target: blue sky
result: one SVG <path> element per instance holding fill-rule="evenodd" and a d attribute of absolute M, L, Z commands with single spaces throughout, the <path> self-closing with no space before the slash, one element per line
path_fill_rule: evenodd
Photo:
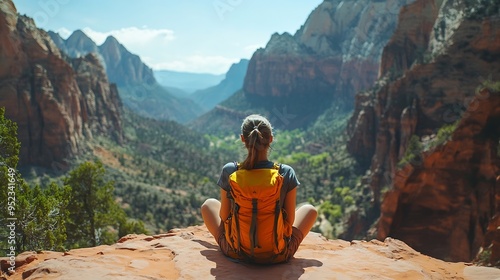
<path fill-rule="evenodd" d="M 84 0 L 13 0 L 19 13 L 32 17 L 39 28 L 55 31 L 65 38 L 75 30 L 81 29 L 99 45 L 109 35 L 113 35 L 132 52 L 141 56 L 142 60 L 154 69 L 165 69 L 188 72 L 198 72 L 220 74 L 226 72 L 231 64 L 243 58 L 249 58 L 257 48 L 264 47 L 273 33 L 287 32 L 294 34 L 306 20 L 311 11 L 320 4 L 322 0 L 298 1 L 276 0 L 200 0 L 196 1 L 164 0 Z"/>

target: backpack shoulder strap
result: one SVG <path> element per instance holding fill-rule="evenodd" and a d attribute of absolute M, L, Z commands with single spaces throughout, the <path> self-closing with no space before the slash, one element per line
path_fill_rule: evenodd
<path fill-rule="evenodd" d="M 275 169 L 279 171 L 281 170 L 281 164 L 276 162 L 273 164 L 273 169 Z"/>
<path fill-rule="evenodd" d="M 230 199 L 233 204 L 234 202 L 234 200 L 231 194 L 231 191 L 227 191 L 226 193 L 226 197 Z M 234 163 L 236 170 L 236 171 L 240 169 L 241 163 L 240 163 L 236 161 L 232 162 Z M 229 184 L 229 188 L 231 189 L 231 184 Z M 228 177 L 230 176 L 229 174 Z"/>

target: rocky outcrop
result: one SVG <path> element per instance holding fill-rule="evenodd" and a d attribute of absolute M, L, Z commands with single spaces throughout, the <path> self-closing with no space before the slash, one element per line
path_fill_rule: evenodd
<path fill-rule="evenodd" d="M 374 89 L 357 96 L 355 110 L 348 127 L 348 150 L 369 170 L 366 180 L 372 191 L 374 211 L 382 211 L 378 234 L 380 238 L 394 235 L 416 248 L 435 257 L 451 260 L 471 260 L 481 243 L 491 212 L 486 213 L 476 205 L 489 203 L 491 198 L 488 194 L 474 195 L 470 192 L 481 192 L 495 176 L 490 171 L 496 169 L 493 155 L 482 146 L 495 139 L 480 133 L 471 134 L 474 143 L 463 142 L 469 152 L 465 155 L 457 146 L 446 146 L 436 150 L 434 155 L 426 155 L 423 166 L 402 179 L 398 165 L 405 156 L 412 135 L 417 135 L 425 147 L 429 139 L 433 139 L 442 126 L 452 124 L 464 116 L 466 108 L 474 109 L 479 105 L 474 99 L 478 85 L 489 80 L 500 80 L 500 20 L 483 12 L 484 5 L 496 5 L 487 1 L 458 1 L 418 0 L 402 9 L 397 29 L 383 52 L 379 79 Z M 385 199 L 382 193 L 383 188 L 396 189 L 395 194 L 391 191 Z M 477 169 L 489 169 L 487 176 Z M 490 157 L 492 161 L 483 161 L 482 157 Z M 364 228 L 368 227 L 374 221 L 367 221 Z M 470 114 L 482 114 L 478 109 Z"/>
<path fill-rule="evenodd" d="M 478 267 L 463 263 L 449 263 L 426 256 L 412 249 L 399 240 L 389 238 L 384 241 L 358 241 L 348 242 L 340 240 L 328 240 L 315 233 L 308 234 L 295 255 L 288 263 L 270 266 L 252 265 L 237 263 L 223 256 L 214 240 L 205 227 L 196 226 L 184 229 L 177 229 L 167 233 L 153 236 L 137 235 L 129 235 L 124 237 L 115 245 L 72 250 L 65 253 L 43 251 L 38 253 L 28 252 L 18 255 L 16 263 L 16 272 L 9 276 L 5 275 L 5 279 L 80 279 L 83 274 L 86 279 L 453 279 L 478 280 L 495 279 L 500 277 L 500 271 L 494 268 Z M 2 261 L 2 270 L 8 270 L 8 262 Z"/>
<path fill-rule="evenodd" d="M 293 36 L 287 33 L 273 35 L 265 48 L 257 50 L 251 58 L 244 84 L 244 91 L 249 96 L 268 96 L 279 97 L 277 103 L 297 102 L 301 104 L 295 113 L 308 114 L 304 110 L 317 111 L 320 105 L 329 105 L 334 99 L 336 104 L 344 106 L 350 110 L 353 106 L 354 97 L 357 92 L 371 87 L 378 75 L 379 63 L 383 47 L 391 36 L 396 26 L 397 16 L 400 7 L 412 1 L 373 1 L 369 0 L 357 1 L 352 0 L 348 1 L 333 0 L 323 2 L 311 13 L 306 22 Z M 318 101 L 312 105 L 313 100 Z"/>
<path fill-rule="evenodd" d="M 114 82 L 119 86 L 134 84 L 139 84 L 151 85 L 156 83 L 156 79 L 154 77 L 152 69 L 150 68 L 142 62 L 139 56 L 131 53 L 112 36 L 109 36 L 99 48 L 100 53 L 103 57 L 106 64 L 109 79 Z"/>
<path fill-rule="evenodd" d="M 85 73 L 83 68 L 75 72 L 45 31 L 37 29 L 32 19 L 18 15 L 14 5 L 11 1 L 2 1 L 0 16 L 0 85 L 0 106 L 6 107 L 6 116 L 18 124 L 18 137 L 21 143 L 20 164 L 30 164 L 51 167 L 58 163 L 57 167 L 64 167 L 64 159 L 78 153 L 82 146 L 82 140 L 91 133 L 108 132 L 112 130 L 118 141 L 122 135 L 120 122 L 119 100 L 104 75 L 95 76 L 91 73 Z M 102 68 L 93 58 L 85 58 L 85 70 L 94 71 L 102 75 Z M 92 117 L 92 107 L 101 109 L 100 115 Z M 81 88 L 86 88 L 83 94 Z"/>
<path fill-rule="evenodd" d="M 384 197 L 381 216 L 378 226 L 378 238 L 382 240 L 389 236 L 403 240 L 413 248 L 423 253 L 446 260 L 455 261 L 470 261 L 475 257 L 484 241 L 489 222 L 494 216 L 500 214 L 496 208 L 499 190 L 495 179 L 500 172 L 500 157 L 498 153 L 500 134 L 500 92 L 491 92 L 485 89 L 473 100 L 475 106 L 469 106 L 449 141 L 428 151 L 403 168 L 395 172 L 393 187 Z"/>
<path fill-rule="evenodd" d="M 76 74 L 76 80 L 84 101 L 81 104 L 82 114 L 82 121 L 87 124 L 88 129 L 86 135 L 94 132 L 102 135 L 107 134 L 111 136 L 119 142 L 122 140 L 122 125 L 121 112 L 122 104 L 115 84 L 109 84 L 105 70 L 101 64 L 98 55 L 94 53 L 90 53 L 85 56 L 71 60 L 71 64 Z"/>

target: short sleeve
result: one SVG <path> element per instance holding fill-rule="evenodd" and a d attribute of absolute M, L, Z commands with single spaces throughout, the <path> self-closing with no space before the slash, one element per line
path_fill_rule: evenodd
<path fill-rule="evenodd" d="M 285 164 L 281 164 L 281 175 L 282 175 L 284 179 L 283 186 L 286 190 L 287 193 L 297 187 L 300 183 L 293 168 L 290 166 Z"/>
<path fill-rule="evenodd" d="M 217 183 L 221 188 L 227 191 L 230 191 L 229 180 L 229 175 L 233 173 L 237 170 L 237 167 L 235 163 L 234 162 L 230 162 L 226 164 L 225 164 L 223 168 Z"/>

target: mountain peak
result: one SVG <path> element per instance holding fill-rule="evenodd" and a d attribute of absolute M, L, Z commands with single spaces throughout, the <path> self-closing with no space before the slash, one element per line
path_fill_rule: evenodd
<path fill-rule="evenodd" d="M 87 36 L 82 30 L 78 29 L 79 30 L 75 30 L 67 39 L 67 42 L 77 41 L 88 42 L 90 41 L 95 44 L 90 37 Z"/>
<path fill-rule="evenodd" d="M 265 49 L 265 53 L 288 54 L 298 54 L 305 53 L 305 50 L 301 46 L 294 38 L 290 33 L 286 32 L 281 34 L 277 33 L 273 34 Z"/>
<path fill-rule="evenodd" d="M 134 55 L 128 51 L 114 36 L 110 35 L 106 39 L 104 43 L 99 47 L 101 53 L 104 57 L 111 56 L 115 61 L 115 62 L 121 59 L 121 56 L 125 54 L 130 55 Z M 113 61 L 111 61 L 105 60 L 109 63 Z"/>
<path fill-rule="evenodd" d="M 110 35 L 106 38 L 106 39 L 104 43 L 102 44 L 105 45 L 114 45 L 121 46 L 121 44 L 119 42 L 114 36 Z"/>
<path fill-rule="evenodd" d="M 75 30 L 66 40 L 66 51 L 69 56 L 73 57 L 77 57 L 84 56 L 88 53 L 95 52 L 93 53 L 98 53 L 98 48 L 94 41 L 81 30 Z"/>

